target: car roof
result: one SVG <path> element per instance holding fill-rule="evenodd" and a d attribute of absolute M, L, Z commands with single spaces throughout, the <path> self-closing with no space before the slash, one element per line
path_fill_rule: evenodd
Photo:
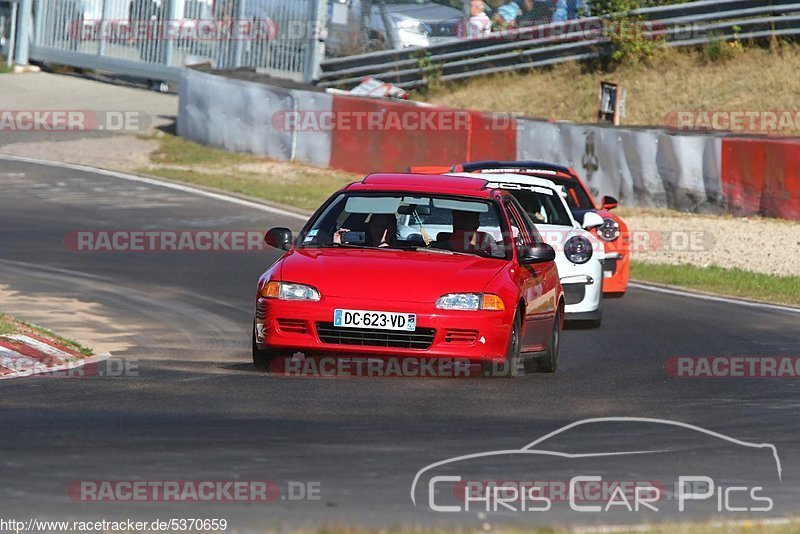
<path fill-rule="evenodd" d="M 511 173 L 505 174 L 480 173 L 480 177 L 485 177 L 488 181 L 486 187 L 492 189 L 500 189 L 509 190 L 514 189 L 509 187 L 502 187 L 503 184 L 516 184 L 524 186 L 540 187 L 547 188 L 553 191 L 555 195 L 559 200 L 574 225 L 576 222 L 565 199 L 564 186 L 555 183 L 548 179 L 535 176 Z M 474 174 L 464 172 L 462 173 L 451 173 L 452 176 L 474 176 Z"/>
<path fill-rule="evenodd" d="M 489 198 L 492 191 L 485 188 L 488 182 L 485 178 L 472 175 L 461 176 L 443 175 L 425 175 L 406 173 L 375 173 L 367 176 L 360 182 L 356 182 L 349 185 L 345 190 L 352 191 L 410 191 L 422 193 L 430 193 L 451 194 Z"/>
<path fill-rule="evenodd" d="M 520 185 L 544 187 L 555 190 L 558 194 L 563 191 L 563 186 L 559 185 L 548 179 L 536 176 L 512 173 L 505 174 L 485 173 L 479 175 L 487 180 L 487 187 L 502 188 L 499 184 L 518 184 Z M 467 172 L 462 172 L 458 173 L 448 173 L 452 176 L 475 176 L 475 174 Z"/>
<path fill-rule="evenodd" d="M 465 172 L 476 173 L 497 173 L 514 172 L 514 170 L 521 170 L 527 173 L 558 176 L 560 178 L 566 178 L 575 179 L 576 175 L 573 170 L 568 167 L 546 162 L 529 160 L 511 161 L 486 160 L 473 162 L 463 163 L 458 166 Z"/>

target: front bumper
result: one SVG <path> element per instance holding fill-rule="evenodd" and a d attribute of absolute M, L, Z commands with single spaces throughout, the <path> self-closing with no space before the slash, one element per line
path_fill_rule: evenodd
<path fill-rule="evenodd" d="M 603 262 L 592 259 L 587 264 L 577 265 L 567 261 L 558 264 L 560 279 L 564 291 L 566 319 L 573 319 L 574 314 L 592 312 L 599 310 L 601 304 L 602 286 Z"/>
<path fill-rule="evenodd" d="M 324 297 L 320 302 L 304 302 L 259 298 L 256 304 L 256 342 L 259 348 L 284 352 L 290 354 L 301 352 L 308 355 L 327 355 L 339 357 L 376 356 L 392 357 L 447 358 L 475 360 L 501 360 L 505 358 L 514 310 L 494 311 L 449 311 L 436 309 L 433 303 L 390 302 L 382 300 Z M 414 313 L 418 316 L 416 330 L 412 333 L 385 330 L 338 328 L 332 325 L 335 308 Z"/>
<path fill-rule="evenodd" d="M 606 257 L 604 265 L 603 280 L 603 293 L 610 296 L 621 296 L 626 292 L 629 280 L 630 260 L 630 255 L 628 250 L 624 250 L 618 242 L 627 238 L 623 236 L 616 242 L 604 242 Z"/>

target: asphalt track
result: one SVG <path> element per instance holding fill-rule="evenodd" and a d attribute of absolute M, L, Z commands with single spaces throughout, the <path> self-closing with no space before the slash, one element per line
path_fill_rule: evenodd
<path fill-rule="evenodd" d="M 130 345 L 116 355 L 138 363 L 137 371 L 126 376 L 73 379 L 29 378 L 0 382 L 0 518 L 101 519 L 195 517 L 228 519 L 230 527 L 243 530 L 341 524 L 375 526 L 405 525 L 588 524 L 631 523 L 720 517 L 715 506 L 695 506 L 691 512 L 577 514 L 560 507 L 542 513 L 437 513 L 408 497 L 413 478 L 422 467 L 449 457 L 499 449 L 516 449 L 560 427 L 586 418 L 620 416 L 666 419 L 686 423 L 749 442 L 775 444 L 784 474 L 773 495 L 775 508 L 767 513 L 735 513 L 729 519 L 783 517 L 796 513 L 800 496 L 800 379 L 681 379 L 668 376 L 663 367 L 670 356 L 800 356 L 800 315 L 787 311 L 705 300 L 632 288 L 624 299 L 607 301 L 601 330 L 567 330 L 563 339 L 560 371 L 554 375 L 533 374 L 518 380 L 381 378 L 297 378 L 254 373 L 249 354 L 252 296 L 257 276 L 279 255 L 274 252 L 92 253 L 68 251 L 64 236 L 76 230 L 199 230 L 260 229 L 280 225 L 298 228 L 302 219 L 248 205 L 97 173 L 0 158 L 0 283 L 29 296 L 93 303 L 107 320 L 108 333 Z M 66 492 L 72 480 L 275 480 L 282 489 L 291 481 L 320 483 L 320 499 L 263 503 L 74 502 Z M 719 472 L 748 470 L 750 462 L 723 454 L 717 444 L 701 440 L 687 444 L 686 460 Z M 636 451 L 658 447 L 662 437 L 633 427 L 587 435 L 582 446 L 603 450 L 603 439 Z M 539 472 L 546 481 L 565 476 L 554 465 Z M 44 309 L 31 319 L 46 322 L 51 310 Z M 590 474 L 605 473 L 599 462 Z"/>

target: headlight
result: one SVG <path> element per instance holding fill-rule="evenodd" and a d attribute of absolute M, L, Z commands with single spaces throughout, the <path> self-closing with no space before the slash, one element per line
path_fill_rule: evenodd
<path fill-rule="evenodd" d="M 402 30 L 423 35 L 429 35 L 431 32 L 431 27 L 426 23 L 418 20 L 412 19 L 400 19 L 396 21 L 396 25 L 399 30 Z"/>
<path fill-rule="evenodd" d="M 597 232 L 599 237 L 604 240 L 609 242 L 615 240 L 619 238 L 621 234 L 619 223 L 610 217 L 606 217 L 602 226 L 598 227 Z"/>
<path fill-rule="evenodd" d="M 316 289 L 310 286 L 294 283 L 272 281 L 263 286 L 261 292 L 261 296 L 267 298 L 276 298 L 280 300 L 311 301 L 320 301 L 320 294 Z"/>
<path fill-rule="evenodd" d="M 488 310 L 500 311 L 504 310 L 504 305 L 499 296 L 492 294 L 466 293 L 454 293 L 441 296 L 436 302 L 436 308 L 446 310 L 465 310 L 469 311 Z"/>
<path fill-rule="evenodd" d="M 564 252 L 569 261 L 576 264 L 583 264 L 587 262 L 591 259 L 593 252 L 591 242 L 586 238 L 582 236 L 574 236 L 565 243 Z"/>

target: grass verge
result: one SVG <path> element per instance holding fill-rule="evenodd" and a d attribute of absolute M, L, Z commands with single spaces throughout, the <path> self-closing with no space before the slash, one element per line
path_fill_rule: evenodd
<path fill-rule="evenodd" d="M 499 74 L 463 82 L 445 83 L 425 94 L 416 94 L 414 98 L 441 105 L 490 111 L 516 113 L 529 117 L 588 123 L 597 122 L 599 82 L 605 80 L 617 82 L 628 91 L 623 124 L 664 127 L 668 114 L 678 111 L 745 110 L 776 110 L 797 111 L 797 98 L 791 88 L 800 84 L 800 45 L 781 43 L 770 49 L 748 46 L 736 50 L 735 57 L 711 62 L 702 49 L 660 49 L 649 63 L 634 65 L 622 65 L 611 73 L 573 62 L 523 73 Z M 795 127 L 775 132 L 784 135 L 800 135 L 799 128 Z"/>
<path fill-rule="evenodd" d="M 632 260 L 630 273 L 631 279 L 643 282 L 649 282 L 683 287 L 725 296 L 738 297 L 761 301 L 800 306 L 800 276 L 777 276 L 751 272 L 738 269 L 728 269 L 714 266 L 704 267 L 681 265 L 655 264 Z"/>
<path fill-rule="evenodd" d="M 159 141 L 159 147 L 150 154 L 151 166 L 137 170 L 142 173 L 177 181 L 220 189 L 306 210 L 314 210 L 337 189 L 350 182 L 360 180 L 362 176 L 334 170 L 318 168 L 290 162 L 281 162 L 246 154 L 233 153 L 200 145 L 169 134 L 161 134 L 150 138 Z"/>
<path fill-rule="evenodd" d="M 33 333 L 51 340 L 68 348 L 75 350 L 88 357 L 94 354 L 92 349 L 72 340 L 59 335 L 47 329 L 7 315 L 0 313 L 0 335 L 19 334 Z"/>

